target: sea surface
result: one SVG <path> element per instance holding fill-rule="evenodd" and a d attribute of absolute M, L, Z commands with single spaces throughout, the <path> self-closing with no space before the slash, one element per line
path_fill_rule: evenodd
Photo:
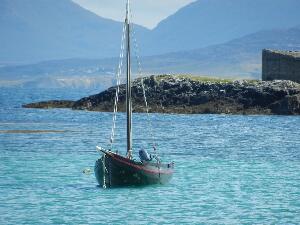
<path fill-rule="evenodd" d="M 7 89 L 1 88 L 0 93 L 0 224 L 187 224 L 300 224 L 300 116 L 247 116 L 225 115 L 179 115 L 151 114 L 152 130 L 146 114 L 134 114 L 134 150 L 151 147 L 153 137 L 158 146 L 158 152 L 164 161 L 175 161 L 175 173 L 171 182 L 164 186 L 157 185 L 139 188 L 132 187 L 128 188 L 103 189 L 97 185 L 93 172 L 94 164 L 99 155 L 94 146 L 109 147 L 108 141 L 110 136 L 112 124 L 112 114 L 64 109 L 56 109 L 42 110 L 21 108 L 21 104 L 35 101 L 55 99 L 77 99 L 95 92 L 84 90 L 51 90 Z M 125 154 L 125 114 L 118 114 L 116 136 L 114 148 Z M 84 174 L 83 170 L 91 168 L 92 174 Z"/>

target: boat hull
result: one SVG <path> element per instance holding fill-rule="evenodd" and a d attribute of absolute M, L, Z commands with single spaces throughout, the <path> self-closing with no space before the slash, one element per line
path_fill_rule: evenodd
<path fill-rule="evenodd" d="M 148 162 L 137 162 L 111 152 L 106 152 L 101 158 L 96 161 L 94 170 L 96 178 L 98 182 L 101 187 L 143 186 L 145 185 L 160 184 L 164 184 L 170 181 L 172 177 L 173 173 L 173 164 L 167 164 Z"/>

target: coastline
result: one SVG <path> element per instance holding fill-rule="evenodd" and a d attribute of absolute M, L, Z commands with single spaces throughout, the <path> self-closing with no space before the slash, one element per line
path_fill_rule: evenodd
<path fill-rule="evenodd" d="M 150 113 L 165 113 L 188 114 L 220 114 L 255 115 L 300 115 L 300 84 L 291 81 L 277 80 L 273 81 L 241 80 L 233 81 L 229 80 L 202 78 L 198 77 L 182 76 L 161 75 L 159 76 L 152 76 L 144 78 L 145 89 Z M 116 87 L 112 87 L 100 93 L 77 100 L 79 101 L 59 100 L 54 100 L 38 102 L 23 105 L 24 108 L 37 108 L 41 109 L 58 108 L 69 108 L 75 110 L 82 110 L 106 112 L 111 112 L 113 108 Z M 141 83 L 139 78 L 132 82 L 133 112 L 146 112 Z M 126 96 L 124 83 L 120 87 L 118 111 L 125 112 L 125 102 Z"/>

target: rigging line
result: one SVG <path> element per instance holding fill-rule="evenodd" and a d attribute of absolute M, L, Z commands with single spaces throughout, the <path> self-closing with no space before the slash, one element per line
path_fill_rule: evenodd
<path fill-rule="evenodd" d="M 155 139 L 153 132 L 153 128 L 150 116 L 148 103 L 147 100 L 145 88 L 144 79 L 142 75 L 142 69 L 141 62 L 139 54 L 139 47 L 137 42 L 136 35 L 133 23 L 131 23 L 132 37 L 134 44 L 134 51 L 138 67 L 138 75 L 141 80 L 141 84 L 142 88 L 144 101 L 146 110 L 148 125 L 149 123 L 149 129 L 150 135 L 152 139 L 152 146 L 154 150 L 154 151 L 157 155 Z M 130 8 L 130 13 L 131 21 L 133 21 L 132 18 L 132 12 Z"/>
<path fill-rule="evenodd" d="M 124 57 L 125 39 L 125 34 L 126 24 L 124 23 L 123 27 L 121 44 L 121 48 L 119 58 L 119 63 L 117 72 L 116 77 L 117 84 L 115 93 L 114 106 L 113 118 L 113 122 L 110 139 L 111 148 L 112 150 L 115 135 L 116 123 L 118 107 L 119 96 L 120 86 L 120 76 L 122 72 L 123 63 Z"/>

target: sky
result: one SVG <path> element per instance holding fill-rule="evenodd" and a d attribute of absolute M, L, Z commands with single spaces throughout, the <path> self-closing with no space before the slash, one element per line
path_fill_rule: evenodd
<path fill-rule="evenodd" d="M 162 20 L 170 15 L 175 13 L 179 9 L 184 6 L 196 0 L 131 0 L 131 5 L 133 16 L 133 22 L 137 24 L 142 25 L 148 28 L 153 28 Z M 73 0 L 74 2 L 91 11 L 103 17 L 108 18 L 119 21 L 124 21 L 125 10 L 126 0 Z"/>

